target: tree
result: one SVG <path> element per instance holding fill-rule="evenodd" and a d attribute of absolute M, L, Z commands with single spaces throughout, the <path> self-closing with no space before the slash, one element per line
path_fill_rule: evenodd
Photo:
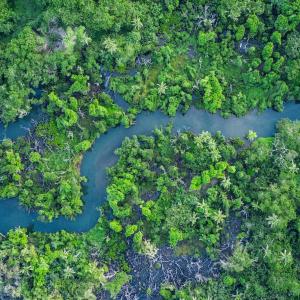
<path fill-rule="evenodd" d="M 159 85 L 158 83 L 158 93 L 159 95 L 163 95 L 165 94 L 167 89 L 167 85 L 163 82 L 162 81 Z"/>
<path fill-rule="evenodd" d="M 205 78 L 201 80 L 201 84 L 204 91 L 204 92 L 203 100 L 204 108 L 213 113 L 220 109 L 225 98 L 222 92 L 223 90 L 221 85 L 218 79 L 212 71 L 209 75 L 205 77 Z"/>
<path fill-rule="evenodd" d="M 79 26 L 74 29 L 70 27 L 67 27 L 66 34 L 65 34 L 63 42 L 64 42 L 65 53 L 69 54 L 69 55 L 73 53 L 76 49 L 77 46 L 79 50 L 80 49 L 91 41 L 91 40 L 87 35 L 83 26 Z"/>
<path fill-rule="evenodd" d="M 300 44 L 300 34 L 295 32 L 295 33 L 290 34 L 288 37 L 286 47 L 286 52 L 288 56 L 294 59 L 299 58 Z"/>
<path fill-rule="evenodd" d="M 0 2 L 0 32 L 4 34 L 7 34 L 11 32 L 14 26 L 15 16 L 15 14 L 12 9 L 10 9 L 7 3 L 7 0 L 4 0 Z"/>
<path fill-rule="evenodd" d="M 272 34 L 271 38 L 272 42 L 278 45 L 281 45 L 282 41 L 282 36 L 280 32 L 276 31 L 275 30 Z"/>
<path fill-rule="evenodd" d="M 111 55 L 117 52 L 118 49 L 117 44 L 114 40 L 108 37 L 108 38 L 105 39 L 103 43 L 104 47 Z"/>
<path fill-rule="evenodd" d="M 253 264 L 253 260 L 244 246 L 240 244 L 237 244 L 233 254 L 228 260 L 227 262 L 223 262 L 223 265 L 222 265 L 224 269 L 229 271 L 238 273 L 242 272 Z"/>
<path fill-rule="evenodd" d="M 175 247 L 180 240 L 181 242 L 184 238 L 184 236 L 183 232 L 176 228 L 171 228 L 169 234 L 169 242 L 172 247 Z"/>
<path fill-rule="evenodd" d="M 128 225 L 126 226 L 125 235 L 127 237 L 131 236 L 138 230 L 138 226 L 136 225 Z"/>
<path fill-rule="evenodd" d="M 119 221 L 115 220 L 114 220 L 110 222 L 109 225 L 111 229 L 117 233 L 121 232 L 123 228 Z"/>
<path fill-rule="evenodd" d="M 135 17 L 132 22 L 133 26 L 134 26 L 135 30 L 140 31 L 143 27 L 143 23 L 142 23 L 140 18 L 139 17 Z"/>
<path fill-rule="evenodd" d="M 179 5 L 179 0 L 164 0 L 164 2 L 168 10 L 169 11 L 171 12 L 176 9 Z"/>
<path fill-rule="evenodd" d="M 261 25 L 261 23 L 259 19 L 256 15 L 252 15 L 248 17 L 246 24 L 248 29 L 249 29 L 250 37 L 254 37 L 258 32 L 259 28 Z"/>
<path fill-rule="evenodd" d="M 84 152 L 91 148 L 91 142 L 89 140 L 85 140 L 81 142 L 75 146 L 75 151 L 78 152 Z"/>
<path fill-rule="evenodd" d="M 251 141 L 255 140 L 257 137 L 257 133 L 255 131 L 249 130 L 249 131 L 246 137 L 247 137 L 248 140 Z"/>
<path fill-rule="evenodd" d="M 202 181 L 202 177 L 200 176 L 195 176 L 194 178 L 193 176 L 190 186 L 190 190 L 195 191 L 199 190 L 201 187 Z"/>
<path fill-rule="evenodd" d="M 216 33 L 213 31 L 208 32 L 204 32 L 200 31 L 198 35 L 198 42 L 199 46 L 204 47 L 202 46 L 206 46 L 209 42 L 214 41 L 216 37 Z"/>
<path fill-rule="evenodd" d="M 262 54 L 263 59 L 266 60 L 271 57 L 273 52 L 274 46 L 272 42 L 268 42 L 263 49 Z"/>
<path fill-rule="evenodd" d="M 40 153 L 36 152 L 31 152 L 30 155 L 30 161 L 34 163 L 37 162 L 39 162 L 41 158 L 41 157 Z"/>
<path fill-rule="evenodd" d="M 90 88 L 88 84 L 89 76 L 81 75 L 72 75 L 71 78 L 74 82 L 73 83 L 69 89 L 67 94 L 70 95 L 71 95 L 78 92 L 84 95 L 88 93 Z"/>
<path fill-rule="evenodd" d="M 1 64 L 0 75 L 2 79 L 0 86 L 0 117 L 5 123 L 15 120 L 17 116 L 24 117 L 30 109 L 32 100 L 29 96 L 32 90 L 31 87 L 37 87 L 41 81 L 47 82 L 48 78 L 45 72 L 43 55 L 41 54 L 39 50 L 43 42 L 42 38 L 38 37 L 30 27 L 26 26 L 15 36 L 9 39 L 9 41 L 2 52 L 0 63 Z"/>
<path fill-rule="evenodd" d="M 107 290 L 109 291 L 112 298 L 113 299 L 115 299 L 118 294 L 123 286 L 130 281 L 131 277 L 127 273 L 123 272 L 120 272 L 116 274 L 112 280 L 108 282 L 104 285 L 106 289 Z"/>
<path fill-rule="evenodd" d="M 280 32 L 284 34 L 285 33 L 289 30 L 289 24 L 288 19 L 284 14 L 283 16 L 282 14 L 278 16 L 275 22 L 275 24 L 274 24 L 276 29 Z"/>
<path fill-rule="evenodd" d="M 245 29 L 244 25 L 239 25 L 241 26 L 237 26 L 239 27 L 237 28 L 235 36 L 237 41 L 238 41 L 242 40 L 245 34 Z"/>

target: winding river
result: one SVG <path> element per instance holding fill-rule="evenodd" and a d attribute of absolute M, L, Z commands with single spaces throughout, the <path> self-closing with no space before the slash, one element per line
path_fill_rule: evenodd
<path fill-rule="evenodd" d="M 226 137 L 244 137 L 249 129 L 256 131 L 259 137 L 266 136 L 272 136 L 275 131 L 275 125 L 277 121 L 283 118 L 287 118 L 294 120 L 300 118 L 300 104 L 288 103 L 284 107 L 284 111 L 280 113 L 270 109 L 258 114 L 255 110 L 245 116 L 240 118 L 233 117 L 226 119 L 222 118 L 219 114 L 211 114 L 205 111 L 192 108 L 184 115 L 178 113 L 174 118 L 170 118 L 160 112 L 142 112 L 137 117 L 135 125 L 127 129 L 122 126 L 113 128 L 96 140 L 91 150 L 87 152 L 84 156 L 81 167 L 81 175 L 87 177 L 88 181 L 85 188 L 83 213 L 77 216 L 75 220 L 70 220 L 63 217 L 59 217 L 50 223 L 45 223 L 38 220 L 36 212 L 28 212 L 23 206 L 19 205 L 18 199 L 10 199 L 0 200 L 0 232 L 5 233 L 9 230 L 16 227 L 30 227 L 33 231 L 48 232 L 55 232 L 60 230 L 64 230 L 72 232 L 86 232 L 96 224 L 100 214 L 98 209 L 106 199 L 106 188 L 108 181 L 106 174 L 106 168 L 112 166 L 117 160 L 114 150 L 120 146 L 124 138 L 142 134 L 150 135 L 153 129 L 167 125 L 169 122 L 173 122 L 173 128 L 174 132 L 187 129 L 199 134 L 203 130 L 213 133 L 220 130 Z M 38 110 L 34 110 L 30 115 L 12 124 L 6 128 L 0 125 L 0 138 L 15 138 L 19 136 L 24 136 L 27 132 L 27 128 L 31 127 L 40 118 L 40 114 Z M 110 93 L 118 104 L 124 108 L 127 106 L 120 96 Z"/>

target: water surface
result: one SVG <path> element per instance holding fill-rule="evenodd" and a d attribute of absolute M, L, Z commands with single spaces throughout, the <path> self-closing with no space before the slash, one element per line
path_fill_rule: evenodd
<path fill-rule="evenodd" d="M 83 198 L 85 205 L 82 213 L 72 221 L 61 216 L 50 223 L 44 223 L 37 220 L 37 214 L 34 212 L 29 212 L 23 207 L 18 204 L 18 199 L 9 199 L 0 201 L 0 232 L 5 233 L 10 229 L 20 226 L 23 227 L 31 227 L 34 231 L 49 232 L 55 232 L 60 230 L 64 230 L 72 232 L 83 232 L 87 231 L 95 225 L 100 215 L 98 208 L 106 201 L 106 188 L 108 181 L 106 174 L 106 168 L 111 166 L 117 161 L 117 157 L 114 153 L 115 149 L 121 146 L 122 140 L 126 137 L 143 134 L 150 135 L 153 129 L 165 126 L 170 122 L 173 122 L 173 131 L 191 130 L 197 134 L 204 130 L 213 133 L 220 131 L 227 137 L 243 137 L 248 133 L 249 129 L 256 131 L 259 137 L 273 136 L 275 130 L 275 126 L 277 121 L 283 118 L 288 118 L 292 120 L 297 120 L 300 116 L 300 104 L 289 103 L 284 106 L 284 112 L 277 112 L 273 110 L 267 110 L 259 114 L 255 111 L 251 112 L 245 116 L 240 118 L 234 117 L 226 119 L 222 118 L 219 114 L 211 114 L 205 111 L 192 108 L 184 115 L 178 113 L 175 118 L 170 118 L 160 112 L 142 112 L 137 117 L 135 125 L 127 129 L 122 126 L 110 129 L 108 132 L 96 140 L 91 150 L 84 155 L 81 167 L 81 175 L 87 177 L 86 192 Z M 39 116 L 34 112 L 29 116 L 11 125 L 6 129 L 0 126 L 0 136 L 12 138 L 26 134 L 26 130 L 22 128 L 32 126 L 32 120 Z M 112 94 L 116 101 L 124 107 L 122 100 L 118 95 Z"/>

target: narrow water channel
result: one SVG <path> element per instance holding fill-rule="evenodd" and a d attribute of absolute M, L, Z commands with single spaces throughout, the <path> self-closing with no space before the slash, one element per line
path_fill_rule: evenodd
<path fill-rule="evenodd" d="M 102 203 L 106 201 L 106 189 L 107 183 L 106 168 L 114 164 L 117 160 L 114 150 L 120 146 L 124 138 L 142 134 L 150 135 L 153 129 L 167 125 L 169 122 L 173 122 L 173 131 L 191 130 L 197 134 L 204 130 L 213 133 L 221 131 L 224 136 L 231 137 L 244 137 L 250 129 L 256 131 L 259 137 L 273 136 L 275 130 L 275 126 L 277 121 L 283 118 L 288 118 L 292 120 L 300 119 L 300 104 L 289 103 L 284 106 L 284 112 L 277 112 L 271 109 L 259 114 L 254 111 L 241 118 L 232 117 L 227 119 L 222 118 L 219 114 L 211 114 L 202 110 L 192 108 L 184 115 L 178 113 L 175 118 L 170 118 L 160 112 L 143 112 L 137 116 L 135 125 L 127 129 L 122 126 L 110 129 L 108 132 L 96 140 L 91 150 L 85 153 L 81 167 L 81 175 L 87 177 L 88 181 L 85 189 L 83 213 L 77 216 L 73 221 L 62 217 L 56 219 L 50 223 L 45 223 L 37 220 L 37 213 L 33 212 L 27 212 L 25 208 L 19 205 L 18 199 L 10 199 L 0 200 L 0 232 L 5 233 L 10 229 L 20 226 L 23 227 L 31 227 L 34 231 L 49 232 L 55 232 L 60 230 L 64 230 L 72 232 L 83 232 L 88 230 L 96 224 L 100 214 L 98 208 Z M 0 138 L 15 138 L 26 134 L 26 129 L 34 125 L 34 120 L 38 120 L 40 115 L 38 111 L 34 110 L 30 115 L 25 118 L 10 125 L 8 128 L 0 127 Z M 116 102 L 122 105 L 120 96 L 114 95 Z"/>

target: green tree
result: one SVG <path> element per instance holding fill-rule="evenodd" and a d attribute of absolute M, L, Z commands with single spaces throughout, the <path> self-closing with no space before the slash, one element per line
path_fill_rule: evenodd
<path fill-rule="evenodd" d="M 246 25 L 249 30 L 250 37 L 255 37 L 258 32 L 261 25 L 261 23 L 259 19 L 256 15 L 250 15 L 247 20 Z"/>
<path fill-rule="evenodd" d="M 272 34 L 271 38 L 272 42 L 278 45 L 281 45 L 282 41 L 282 36 L 280 32 L 276 31 L 275 30 Z"/>
<path fill-rule="evenodd" d="M 171 228 L 169 234 L 169 242 L 172 247 L 175 247 L 176 246 L 178 242 L 182 241 L 184 238 L 184 233 L 178 229 L 176 228 Z"/>
<path fill-rule="evenodd" d="M 274 46 L 272 42 L 268 42 L 263 49 L 262 54 L 263 59 L 266 60 L 271 57 L 273 52 Z"/>
<path fill-rule="evenodd" d="M 220 109 L 222 105 L 222 103 L 225 99 L 225 97 L 222 92 L 223 92 L 222 86 L 221 85 L 218 79 L 213 72 L 212 73 L 201 80 L 201 85 L 204 91 L 203 102 L 204 108 L 213 113 Z"/>
<path fill-rule="evenodd" d="M 128 225 L 126 226 L 125 235 L 127 237 L 131 236 L 138 230 L 138 226 L 136 225 Z"/>
<path fill-rule="evenodd" d="M 235 36 L 237 41 L 238 41 L 242 40 L 245 34 L 245 29 L 244 25 L 240 25 L 239 27 L 238 25 Z"/>
<path fill-rule="evenodd" d="M 75 146 L 75 151 L 78 152 L 84 152 L 91 148 L 91 142 L 89 140 L 85 140 L 81 142 Z"/>
<path fill-rule="evenodd" d="M 209 42 L 214 41 L 216 37 L 216 33 L 213 31 L 208 32 L 204 32 L 200 31 L 198 35 L 198 42 L 199 46 L 203 47 L 204 46 L 208 45 Z"/>
<path fill-rule="evenodd" d="M 118 233 L 122 231 L 123 228 L 119 221 L 115 220 L 114 220 L 110 222 L 109 225 L 112 230 Z"/>
<path fill-rule="evenodd" d="M 15 18 L 15 14 L 13 10 L 8 6 L 7 0 L 2 0 L 0 3 L 0 32 L 4 34 L 7 34 L 11 32 L 14 26 Z"/>
<path fill-rule="evenodd" d="M 275 28 L 280 32 L 284 34 L 285 33 L 289 30 L 289 25 L 288 18 L 284 15 L 279 15 L 276 20 L 274 26 L 275 24 Z"/>

